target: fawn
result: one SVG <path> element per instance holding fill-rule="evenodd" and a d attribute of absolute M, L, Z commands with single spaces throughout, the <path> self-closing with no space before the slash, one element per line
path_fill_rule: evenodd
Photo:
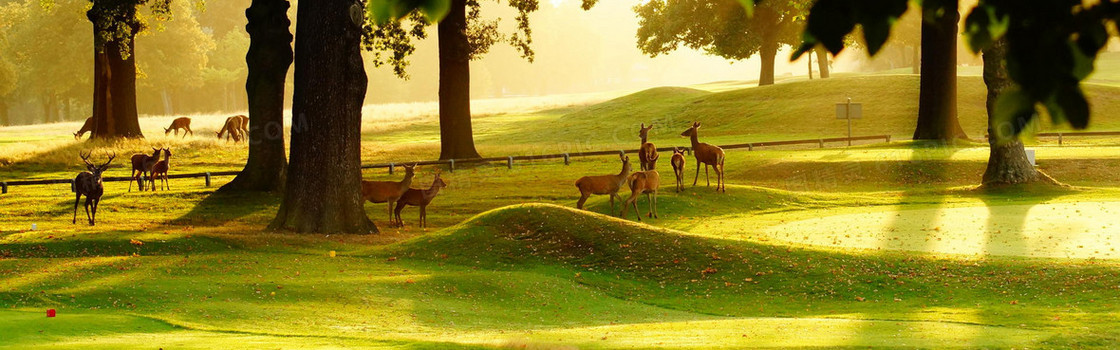
<path fill-rule="evenodd" d="M 190 127 L 191 119 L 186 117 L 182 117 L 173 120 L 171 125 L 167 128 L 165 128 L 165 136 L 171 133 L 172 129 L 177 137 L 180 129 L 185 129 L 183 137 L 185 138 L 189 132 L 193 137 L 193 132 Z"/>
<path fill-rule="evenodd" d="M 233 142 L 240 142 L 242 137 L 242 119 L 238 116 L 234 116 L 226 119 L 225 123 L 220 131 L 216 132 L 218 140 L 222 138 L 225 134 L 227 142 L 232 136 Z"/>
<path fill-rule="evenodd" d="M 676 179 L 676 191 L 680 192 L 684 190 L 684 169 L 686 162 L 684 155 L 684 151 L 674 147 L 673 152 L 671 159 L 671 163 Z"/>
<path fill-rule="evenodd" d="M 394 212 L 396 222 L 403 228 L 403 223 L 400 214 L 404 207 L 409 206 L 418 206 L 420 213 L 419 222 L 420 220 L 420 227 L 426 227 L 427 221 L 426 208 L 438 194 L 441 188 L 447 187 L 447 183 L 441 179 L 440 174 L 437 172 L 430 188 L 425 190 L 419 189 L 409 189 L 403 194 L 400 197 L 396 204 Z"/>
<path fill-rule="evenodd" d="M 78 131 L 73 134 L 76 141 L 82 138 L 84 134 L 88 132 L 92 134 L 94 124 L 92 117 L 88 117 L 79 131 Z"/>
<path fill-rule="evenodd" d="M 161 180 L 161 184 L 165 190 L 169 190 L 168 174 L 169 168 L 169 159 L 171 155 L 171 151 L 168 149 L 163 149 L 164 159 L 156 162 L 153 166 L 151 171 L 151 175 L 149 178 L 150 186 L 152 187 L 152 191 L 155 191 L 155 182 L 157 179 Z"/>
<path fill-rule="evenodd" d="M 141 153 L 135 154 L 131 157 L 132 170 L 129 191 L 131 193 L 132 182 L 136 182 L 140 191 L 144 191 L 144 184 L 143 179 L 146 174 L 150 177 L 150 175 L 152 168 L 158 160 L 161 149 L 157 149 L 153 147 L 153 154 L 149 155 Z"/>
<path fill-rule="evenodd" d="M 725 156 L 723 151 L 720 147 L 704 143 L 698 142 L 698 130 L 701 126 L 701 122 L 694 122 L 690 128 L 680 134 L 683 137 L 690 137 L 693 154 L 697 162 L 696 174 L 693 186 L 696 186 L 700 167 L 703 163 L 705 171 L 707 186 L 710 186 L 710 181 L 708 177 L 708 167 L 710 166 L 717 174 L 717 192 L 726 192 L 724 181 L 724 164 Z"/>
<path fill-rule="evenodd" d="M 642 171 L 650 170 L 652 169 L 649 165 L 649 160 L 656 155 L 657 149 L 653 143 L 647 142 L 648 138 L 648 133 L 654 126 L 652 123 L 648 128 L 642 123 L 640 127 L 639 135 L 641 139 L 641 145 L 638 153 L 639 157 L 640 167 Z"/>
<path fill-rule="evenodd" d="M 655 153 L 653 158 L 649 159 L 649 170 L 633 173 L 628 179 L 628 184 L 631 191 L 631 196 L 623 203 L 620 218 L 624 218 L 628 206 L 633 206 L 639 221 L 641 221 L 641 216 L 636 204 L 637 199 L 640 194 L 646 194 L 650 209 L 648 216 L 652 218 L 657 218 L 656 207 L 656 197 L 660 184 L 660 175 L 655 169 L 655 164 L 659 156 Z"/>
<path fill-rule="evenodd" d="M 361 181 L 361 189 L 362 199 L 371 203 L 388 203 L 388 212 L 391 223 L 394 223 L 393 210 L 394 203 L 408 190 L 414 177 L 416 165 L 404 165 L 405 171 L 405 176 L 400 182 L 390 181 Z"/>
<path fill-rule="evenodd" d="M 575 185 L 581 193 L 581 197 L 577 203 L 577 208 L 582 210 L 586 201 L 592 194 L 599 195 L 610 195 L 611 213 L 613 215 L 615 208 L 614 200 L 617 196 L 621 203 L 621 197 L 617 194 L 620 189 L 626 182 L 631 173 L 631 167 L 628 156 L 620 155 L 620 159 L 622 162 L 622 168 L 619 174 L 615 175 L 585 176 L 576 181 Z"/>
<path fill-rule="evenodd" d="M 103 185 L 101 177 L 103 172 L 107 169 L 115 157 L 115 153 L 108 156 L 108 160 L 103 165 L 95 165 L 89 161 L 90 154 L 84 154 L 79 154 L 86 166 L 87 170 L 78 174 L 74 180 L 74 187 L 75 197 L 74 212 L 72 223 L 76 225 L 76 216 L 78 204 L 82 195 L 86 196 L 86 200 L 84 204 L 88 221 L 91 226 L 95 225 L 96 212 L 101 198 L 104 193 Z"/>

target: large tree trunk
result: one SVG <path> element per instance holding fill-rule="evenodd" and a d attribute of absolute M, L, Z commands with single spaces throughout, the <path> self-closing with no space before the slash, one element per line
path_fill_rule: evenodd
<path fill-rule="evenodd" d="M 458 159 L 481 158 L 474 145 L 470 104 L 470 46 L 466 33 L 467 26 L 466 17 L 466 0 L 451 0 L 451 7 L 446 16 L 438 25 L 439 67 L 439 109 L 441 141 L 441 152 L 440 159 Z"/>
<path fill-rule="evenodd" d="M 354 0 L 319 0 L 298 2 L 294 63 L 293 125 L 291 131 L 291 155 L 283 198 L 277 216 L 269 228 L 305 233 L 374 233 L 377 229 L 364 213 L 360 192 L 360 148 L 361 110 L 367 86 L 367 81 L 359 44 L 363 22 L 361 16 L 351 16 L 363 12 L 362 3 Z"/>
<path fill-rule="evenodd" d="M 817 60 L 819 73 L 819 77 L 823 79 L 830 77 L 830 69 L 828 55 L 828 51 L 823 46 L 819 46 L 814 49 L 817 55 Z"/>
<path fill-rule="evenodd" d="M 994 186 L 1018 184 L 1037 181 L 1043 178 L 1039 172 L 1032 166 L 1027 158 L 1023 142 L 1016 135 L 1012 134 L 1012 128 L 1000 126 L 1000 121 L 995 118 L 995 107 L 997 99 L 1004 91 L 1013 87 L 1013 82 L 1008 73 L 1005 60 L 1007 49 L 1006 37 L 993 42 L 991 46 L 983 51 L 984 68 L 983 75 L 984 81 L 987 87 L 986 106 L 988 117 L 988 129 L 990 149 L 990 156 L 982 181 L 983 186 Z"/>
<path fill-rule="evenodd" d="M 761 60 L 760 76 L 758 86 L 773 85 L 775 82 L 775 62 L 779 44 L 773 40 L 766 40 L 762 45 L 759 52 Z"/>
<path fill-rule="evenodd" d="M 246 89 L 249 105 L 248 112 L 250 120 L 249 135 L 249 153 L 246 165 L 236 178 L 219 190 L 276 191 L 283 187 L 287 163 L 285 155 L 283 110 L 284 106 L 285 79 L 293 58 L 291 44 L 292 36 L 289 30 L 290 22 L 286 13 L 290 6 L 287 0 L 254 0 L 250 8 L 246 10 L 247 23 L 246 30 L 252 38 L 246 59 L 248 70 Z M 228 93 L 224 96 L 229 99 Z"/>
<path fill-rule="evenodd" d="M 136 80 L 135 49 L 134 51 L 135 36 L 140 28 L 139 21 L 136 16 L 136 6 L 118 5 L 113 10 L 104 9 L 105 5 L 103 1 L 94 1 L 93 8 L 86 13 L 94 28 L 94 87 L 93 110 L 94 126 L 91 138 L 143 138 L 138 121 L 135 84 Z M 104 22 L 109 19 L 99 17 L 99 13 L 113 13 L 131 23 L 128 43 L 124 48 L 128 58 L 122 57 L 122 44 L 116 41 L 104 42 L 102 46 L 98 28 L 106 27 Z"/>
<path fill-rule="evenodd" d="M 932 20 L 923 20 L 921 28 L 922 41 L 920 89 L 918 119 L 913 139 L 918 140 L 938 140 L 947 141 L 960 138 L 968 138 L 958 122 L 956 100 L 957 89 L 956 58 L 959 14 L 957 10 L 957 1 L 950 1 L 952 10 Z"/>

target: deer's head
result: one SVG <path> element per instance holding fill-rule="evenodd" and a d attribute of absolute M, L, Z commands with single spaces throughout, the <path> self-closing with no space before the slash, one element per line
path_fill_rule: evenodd
<path fill-rule="evenodd" d="M 448 186 L 447 182 L 444 181 L 441 177 L 441 173 L 437 172 L 434 179 L 433 183 L 433 187 L 436 188 L 443 188 Z"/>
<path fill-rule="evenodd" d="M 623 167 L 623 172 L 628 172 L 631 170 L 631 166 L 629 161 L 630 159 L 629 157 L 624 155 L 620 155 L 620 160 L 622 161 Z"/>
<path fill-rule="evenodd" d="M 405 176 L 408 177 L 414 176 L 417 165 L 415 162 L 414 164 L 410 165 L 406 164 L 402 166 L 405 168 Z"/>
<path fill-rule="evenodd" d="M 104 164 L 98 165 L 90 162 L 89 159 L 92 152 L 84 154 L 79 154 L 86 166 L 88 171 L 93 174 L 99 180 L 103 172 L 109 168 L 111 163 L 116 156 L 115 152 L 108 156 L 108 160 Z"/>
<path fill-rule="evenodd" d="M 648 134 L 650 130 L 655 126 L 652 124 L 647 128 L 643 122 L 640 127 L 639 135 L 642 140 L 646 140 L 648 138 Z"/>
<path fill-rule="evenodd" d="M 700 128 L 700 122 L 694 122 L 691 127 L 680 134 L 681 137 L 692 137 L 696 135 L 698 131 L 696 130 Z"/>
<path fill-rule="evenodd" d="M 685 152 L 677 147 L 674 147 L 673 150 L 673 155 L 681 155 L 683 156 Z"/>

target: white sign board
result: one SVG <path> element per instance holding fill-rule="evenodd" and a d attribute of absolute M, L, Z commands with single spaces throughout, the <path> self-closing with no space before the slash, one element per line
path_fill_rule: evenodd
<path fill-rule="evenodd" d="M 836 103 L 836 115 L 837 119 L 862 119 L 862 105 L 859 103 Z"/>

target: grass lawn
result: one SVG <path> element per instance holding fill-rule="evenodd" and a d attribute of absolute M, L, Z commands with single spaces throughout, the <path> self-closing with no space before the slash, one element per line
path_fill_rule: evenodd
<path fill-rule="evenodd" d="M 451 184 L 429 208 L 431 229 L 417 229 L 415 208 L 404 211 L 405 229 L 388 228 L 384 206 L 367 204 L 367 212 L 383 230 L 379 235 L 295 235 L 263 231 L 279 205 L 276 195 L 217 194 L 213 191 L 231 178 L 220 177 L 208 188 L 198 178 L 172 181 L 172 191 L 128 192 L 128 183 L 108 182 L 97 227 L 70 223 L 74 199 L 65 185 L 14 187 L 0 198 L 0 348 L 113 348 L 142 346 L 169 348 L 327 348 L 430 349 L 461 348 L 599 349 L 789 347 L 866 348 L 1109 348 L 1120 342 L 1119 226 L 1113 218 L 1120 209 L 1120 144 L 1102 137 L 1059 146 L 1051 140 L 1030 140 L 1041 169 L 1072 187 L 1003 191 L 974 190 L 987 158 L 986 144 L 966 142 L 944 148 L 906 141 L 841 148 L 798 148 L 728 151 L 726 195 L 700 184 L 678 194 L 666 185 L 659 197 L 659 219 L 615 218 L 605 197 L 592 197 L 589 211 L 574 211 L 578 176 L 618 172 L 617 157 L 577 158 L 568 166 L 558 160 L 464 167 L 442 175 Z M 609 94 L 485 102 L 475 122 L 480 151 L 489 156 L 637 147 L 637 124 L 655 122 L 653 142 L 663 146 L 687 144 L 677 136 L 689 120 L 702 120 L 701 139 L 719 143 L 839 136 L 829 104 L 812 105 L 809 101 L 850 95 L 868 104 L 859 134 L 886 133 L 902 138 L 910 131 L 918 88 L 915 76 L 883 75 L 788 83 L 770 87 L 737 89 L 721 84 L 683 88 L 660 88 L 619 97 Z M 78 150 L 116 151 L 121 165 L 133 153 L 164 145 L 173 148 L 172 172 L 240 170 L 247 146 L 213 140 L 209 133 L 223 116 L 194 116 L 197 136 L 179 140 L 151 134 L 147 140 L 106 143 L 74 142 L 69 135 L 76 123 L 0 128 L 0 179 L 69 178 L 78 171 Z M 438 156 L 438 130 L 430 105 L 367 106 L 362 145 L 364 162 L 424 160 Z M 973 137 L 981 136 L 982 82 L 966 76 L 961 83 L 962 121 Z M 1120 91 L 1104 86 L 1090 88 L 1096 111 L 1107 110 Z M 413 186 L 427 186 L 437 168 L 420 168 Z M 1104 131 L 1119 119 L 1097 111 L 1093 121 Z M 171 117 L 143 118 L 143 130 L 155 130 Z M 381 169 L 366 172 L 369 179 L 399 179 Z M 45 309 L 58 309 L 57 318 L 45 318 Z M 124 176 L 128 169 L 116 168 L 108 176 Z M 687 181 L 695 171 L 689 158 Z"/>

